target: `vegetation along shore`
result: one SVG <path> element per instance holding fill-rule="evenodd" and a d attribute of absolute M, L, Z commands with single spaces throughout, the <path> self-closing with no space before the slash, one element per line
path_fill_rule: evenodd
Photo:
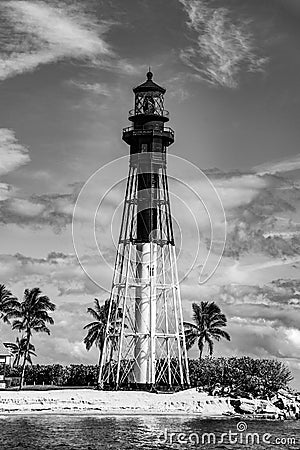
<path fill-rule="evenodd" d="M 12 358 L 12 363 L 8 365 L 2 364 L 2 389 L 0 393 L 0 410 L 1 414 L 14 413 L 53 412 L 93 412 L 113 414 L 196 414 L 205 417 L 221 416 L 225 417 L 246 416 L 276 419 L 299 419 L 300 397 L 288 387 L 293 378 L 288 366 L 278 360 L 256 359 L 247 356 L 243 357 L 217 358 L 213 357 L 215 343 L 221 339 L 230 340 L 230 336 L 224 329 L 227 325 L 227 319 L 215 302 L 202 301 L 192 304 L 192 322 L 185 322 L 185 337 L 188 350 L 197 344 L 199 352 L 199 358 L 188 360 L 190 380 L 190 389 L 181 390 L 179 386 L 169 389 L 161 382 L 147 392 L 136 391 L 128 379 L 118 392 L 112 389 L 104 391 L 98 390 L 99 364 L 93 365 L 74 364 L 65 366 L 59 364 L 47 365 L 32 364 L 37 354 L 32 340 L 35 333 L 46 333 L 50 336 L 50 326 L 54 325 L 52 314 L 55 310 L 55 304 L 37 288 L 26 289 L 22 300 L 17 299 L 4 285 L 0 285 L 0 318 L 18 333 L 16 341 L 4 343 Z M 87 351 L 95 345 L 99 350 L 99 362 L 101 359 L 109 306 L 108 299 L 102 304 L 95 298 L 94 308 L 89 307 L 87 311 L 94 320 L 84 327 L 87 333 L 84 339 Z M 157 370 L 161 370 L 164 361 L 157 360 Z M 208 355 L 203 357 L 207 349 Z"/>

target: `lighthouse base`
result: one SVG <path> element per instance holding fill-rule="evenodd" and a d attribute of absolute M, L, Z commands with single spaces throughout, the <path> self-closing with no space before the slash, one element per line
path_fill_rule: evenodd
<path fill-rule="evenodd" d="M 121 272 L 116 271 L 118 277 L 114 282 L 110 302 L 110 308 L 104 349 L 100 366 L 100 373 L 99 380 L 104 388 L 117 389 L 124 389 L 151 390 L 155 389 L 172 390 L 189 386 L 188 365 L 178 279 L 177 274 L 175 247 L 170 244 L 161 246 L 156 243 L 138 244 L 134 245 L 130 241 L 126 246 L 120 245 L 117 264 Z"/>

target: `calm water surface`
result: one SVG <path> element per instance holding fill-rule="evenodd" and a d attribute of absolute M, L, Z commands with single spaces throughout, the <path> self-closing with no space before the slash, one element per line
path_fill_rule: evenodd
<path fill-rule="evenodd" d="M 231 450 L 238 449 L 300 449 L 300 421 L 275 422 L 271 421 L 250 421 L 226 420 L 202 420 L 198 418 L 150 416 L 127 417 L 123 416 L 113 417 L 94 416 L 50 415 L 38 415 L 26 417 L 17 416 L 0 418 L 0 450 L 7 450 L 51 450 L 78 449 L 82 450 L 119 449 L 125 450 L 148 449 L 223 449 Z"/>

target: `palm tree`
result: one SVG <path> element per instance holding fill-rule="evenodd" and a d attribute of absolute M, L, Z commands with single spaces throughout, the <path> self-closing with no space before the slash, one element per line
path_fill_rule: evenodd
<path fill-rule="evenodd" d="M 23 339 L 25 339 L 25 346 L 23 358 L 21 378 L 20 381 L 20 389 L 23 387 L 25 371 L 25 366 L 28 361 L 31 343 L 30 342 L 33 332 L 44 332 L 50 335 L 50 331 L 46 324 L 54 325 L 54 321 L 52 317 L 48 315 L 48 311 L 54 311 L 56 307 L 47 296 L 44 296 L 39 288 L 34 288 L 32 289 L 25 289 L 24 294 L 23 301 L 17 303 L 13 309 L 8 314 L 8 318 L 14 318 L 12 328 L 24 333 Z"/>
<path fill-rule="evenodd" d="M 87 308 L 87 312 L 94 318 L 94 321 L 84 326 L 84 330 L 88 330 L 87 334 L 84 339 L 84 343 L 86 348 L 88 352 L 94 344 L 99 350 L 99 365 L 101 360 L 104 343 L 106 329 L 109 312 L 109 300 L 105 300 L 104 304 L 100 305 L 99 299 L 95 298 L 94 303 L 94 308 L 91 307 Z"/>
<path fill-rule="evenodd" d="M 4 284 L 0 284 L 0 319 L 2 319 L 5 323 L 9 323 L 9 314 L 11 310 L 15 308 L 18 304 L 18 302 L 17 298 L 12 295 L 11 291 L 10 291 L 6 288 Z"/>
<path fill-rule="evenodd" d="M 27 346 L 26 338 L 22 337 L 20 340 L 17 336 L 15 343 L 4 343 L 3 345 L 10 350 L 10 351 L 14 356 L 13 367 L 18 367 L 20 364 L 21 359 L 25 357 L 26 350 Z M 37 356 L 35 352 L 35 347 L 34 345 L 30 343 L 29 347 L 29 351 L 28 351 L 26 356 L 28 364 L 32 365 L 32 356 Z"/>
<path fill-rule="evenodd" d="M 95 320 L 84 327 L 84 329 L 88 330 L 87 334 L 84 339 L 84 343 L 88 352 L 94 344 L 99 350 L 99 365 L 101 361 L 105 337 L 110 305 L 110 299 L 105 300 L 104 304 L 100 305 L 99 299 L 95 298 L 94 303 L 94 308 L 88 307 L 87 311 Z M 114 317 L 114 324 L 112 325 L 115 329 L 120 327 L 122 317 L 122 313 L 119 308 L 116 314 L 116 303 L 113 303 L 112 306 L 111 317 Z M 117 337 L 115 338 L 114 346 L 117 341 Z"/>
<path fill-rule="evenodd" d="M 214 348 L 214 340 L 218 341 L 222 338 L 224 338 L 230 342 L 230 336 L 225 330 L 221 329 L 227 325 L 227 318 L 221 311 L 218 305 L 214 302 L 204 302 L 202 300 L 200 304 L 194 303 L 192 305 L 194 323 L 184 322 L 185 330 L 185 334 L 187 350 L 189 350 L 197 341 L 199 350 L 199 359 L 201 360 L 205 344 L 207 344 L 210 356 L 212 356 Z"/>

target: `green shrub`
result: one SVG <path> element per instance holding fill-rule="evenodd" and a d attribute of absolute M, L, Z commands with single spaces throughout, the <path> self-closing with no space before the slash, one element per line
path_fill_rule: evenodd
<path fill-rule="evenodd" d="M 285 364 L 277 360 L 263 359 L 254 359 L 249 357 L 215 358 L 207 357 L 201 360 L 189 360 L 190 374 L 190 379 L 192 387 L 200 386 L 209 391 L 213 391 L 218 382 L 223 388 L 227 387 L 232 394 L 241 395 L 251 395 L 254 397 L 264 397 L 271 396 L 282 388 L 286 388 L 288 384 L 293 378 L 289 369 Z"/>

